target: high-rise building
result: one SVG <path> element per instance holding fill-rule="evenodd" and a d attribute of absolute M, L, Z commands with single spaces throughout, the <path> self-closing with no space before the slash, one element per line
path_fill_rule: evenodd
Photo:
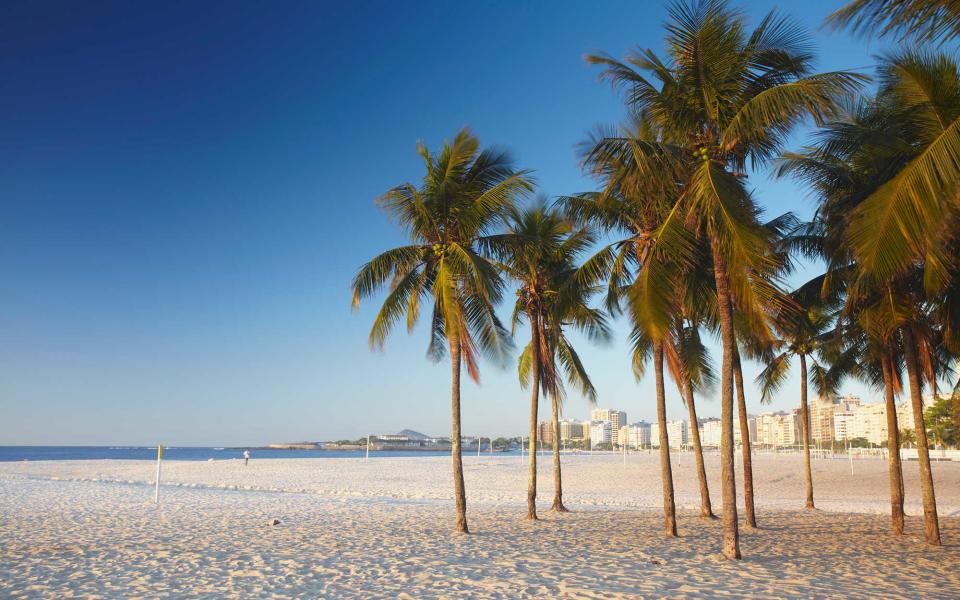
<path fill-rule="evenodd" d="M 620 428 L 627 424 L 627 416 L 625 412 L 611 409 L 603 409 L 600 408 L 591 410 L 591 421 L 610 421 L 612 434 L 610 443 L 617 445 L 619 432 Z"/>
<path fill-rule="evenodd" d="M 680 448 L 687 444 L 687 438 L 688 430 L 686 421 L 682 420 L 676 420 L 666 422 L 666 428 L 668 444 L 670 448 Z M 652 447 L 660 448 L 659 426 L 659 422 L 651 423 L 651 443 Z"/>
<path fill-rule="evenodd" d="M 776 412 L 760 414 L 756 416 L 757 432 L 757 443 L 761 445 L 778 446 L 794 445 L 798 442 L 799 416 L 795 413 Z"/>
<path fill-rule="evenodd" d="M 650 424 L 642 421 L 630 425 L 626 425 L 620 429 L 618 440 L 623 444 L 631 448 L 639 448 L 648 447 L 650 444 L 651 428 Z"/>
<path fill-rule="evenodd" d="M 561 420 L 559 424 L 560 430 L 560 437 L 561 441 L 579 440 L 589 436 L 589 433 L 584 437 L 583 424 L 578 421 L 572 420 Z"/>
<path fill-rule="evenodd" d="M 721 438 L 721 423 L 720 419 L 712 418 L 701 420 L 700 431 L 701 445 L 705 447 L 719 447 Z M 735 427 L 735 430 L 739 428 Z"/>
<path fill-rule="evenodd" d="M 608 420 L 593 420 L 590 424 L 590 438 L 591 446 L 607 443 L 612 443 L 612 423 Z"/>
<path fill-rule="evenodd" d="M 834 430 L 833 440 L 845 441 L 857 436 L 852 435 L 854 428 L 855 415 L 854 411 L 840 410 L 836 407 L 833 412 Z"/>
<path fill-rule="evenodd" d="M 813 442 L 831 442 L 834 438 L 835 433 L 834 416 L 835 404 L 831 398 L 819 396 L 812 401 L 808 403 L 811 438 Z"/>
<path fill-rule="evenodd" d="M 553 444 L 553 431 L 552 422 L 545 421 L 538 424 L 538 439 L 544 446 Z"/>
<path fill-rule="evenodd" d="M 887 433 L 886 408 L 884 403 L 869 403 L 859 405 L 854 412 L 855 417 L 851 434 L 851 438 L 866 438 L 870 444 L 875 444 L 880 445 L 887 441 Z"/>

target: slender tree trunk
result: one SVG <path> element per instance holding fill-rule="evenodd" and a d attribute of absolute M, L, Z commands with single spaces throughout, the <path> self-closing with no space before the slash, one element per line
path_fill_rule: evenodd
<path fill-rule="evenodd" d="M 538 407 L 540 384 L 540 346 L 538 320 L 535 315 L 529 315 L 531 327 L 532 373 L 532 390 L 530 412 L 530 443 L 528 469 L 527 518 L 531 520 L 537 520 L 536 504 L 537 486 L 537 464 L 536 443 L 538 435 Z"/>
<path fill-rule="evenodd" d="M 902 327 L 902 331 L 905 363 L 907 368 L 916 435 L 924 517 L 925 538 L 928 544 L 935 545 L 941 545 L 933 478 L 930 464 L 928 443 L 924 421 L 922 395 L 920 380 L 916 341 L 912 331 L 907 327 Z"/>
<path fill-rule="evenodd" d="M 801 370 L 801 395 L 800 399 L 801 409 L 801 432 L 804 456 L 805 479 L 806 485 L 806 497 L 805 508 L 810 509 L 814 508 L 813 484 L 810 455 L 810 426 L 807 395 L 807 372 L 806 357 L 804 353 L 799 355 Z"/>
<path fill-rule="evenodd" d="M 450 346 L 452 373 L 451 405 L 452 413 L 451 449 L 456 510 L 455 531 L 459 533 L 469 533 L 466 512 L 466 499 L 461 450 L 460 380 L 461 362 L 461 351 L 459 342 L 451 341 Z"/>
<path fill-rule="evenodd" d="M 900 453 L 899 434 L 893 384 L 893 375 L 888 357 L 882 357 L 882 370 L 884 382 L 885 402 L 888 432 L 889 470 L 889 475 L 891 499 L 891 508 L 892 530 L 894 535 L 904 535 L 904 493 Z"/>
<path fill-rule="evenodd" d="M 739 425 L 741 436 L 744 494 L 745 520 L 748 528 L 757 528 L 754 499 L 752 464 L 752 451 L 749 428 L 749 421 L 747 412 L 741 362 L 738 348 L 734 344 L 733 353 L 733 372 L 736 389 L 738 408 Z"/>
<path fill-rule="evenodd" d="M 660 456 L 665 524 L 665 534 L 669 537 L 677 537 L 676 517 L 672 473 L 670 458 L 670 449 L 666 424 L 665 391 L 663 373 L 663 347 L 661 342 L 655 342 L 653 348 L 653 356 L 656 388 L 657 412 L 659 427 Z"/>
<path fill-rule="evenodd" d="M 734 336 L 732 311 L 727 266 L 716 237 L 711 235 L 714 272 L 721 330 L 722 352 L 721 381 L 721 436 L 720 445 L 723 522 L 723 555 L 730 559 L 740 559 L 739 537 L 736 498 L 736 486 L 733 453 L 733 366 Z"/>
<path fill-rule="evenodd" d="M 689 379 L 684 372 L 682 385 L 687 406 L 695 457 L 700 489 L 701 503 L 701 517 L 711 519 L 715 518 L 712 510 L 700 436 L 692 386 Z"/>
<path fill-rule="evenodd" d="M 551 399 L 552 403 L 553 456 L 553 466 L 555 494 L 551 510 L 557 512 L 569 512 L 567 508 L 563 505 L 562 496 L 562 485 L 561 468 L 560 445 L 559 408 L 559 400 L 554 394 Z"/>

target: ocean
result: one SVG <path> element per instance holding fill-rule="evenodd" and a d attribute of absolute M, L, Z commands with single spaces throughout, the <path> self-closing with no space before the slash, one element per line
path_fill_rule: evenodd
<path fill-rule="evenodd" d="M 58 460 L 156 460 L 157 447 L 133 446 L 0 446 L 0 462 Z M 163 453 L 164 460 L 181 460 L 196 461 L 242 459 L 244 447 L 165 447 Z M 308 450 L 262 449 L 250 447 L 251 460 L 282 458 L 361 458 L 365 456 L 365 450 Z M 398 457 L 449 456 L 449 451 L 370 451 L 370 457 Z"/>

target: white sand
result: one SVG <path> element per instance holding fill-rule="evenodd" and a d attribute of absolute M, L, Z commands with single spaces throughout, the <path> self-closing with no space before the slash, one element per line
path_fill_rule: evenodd
<path fill-rule="evenodd" d="M 742 534 L 743 562 L 719 560 L 720 524 L 699 520 L 692 511 L 680 513 L 680 539 L 663 539 L 657 454 L 630 454 L 625 471 L 620 455 L 564 456 L 565 501 L 574 512 L 535 523 L 524 521 L 525 466 L 517 456 L 464 457 L 472 536 L 453 536 L 449 458 L 308 459 L 238 461 L 165 462 L 160 507 L 152 504 L 153 463 L 142 461 L 71 461 L 0 464 L 0 597 L 392 597 L 663 597 L 958 597 L 960 585 L 960 463 L 934 464 L 944 548 L 923 545 L 920 518 L 908 518 L 908 535 L 898 540 L 888 535 L 886 462 L 878 460 L 856 460 L 852 476 L 846 460 L 816 461 L 814 475 L 818 511 L 800 511 L 804 497 L 798 456 L 757 456 L 754 462 L 760 531 Z M 700 506 L 691 455 L 685 454 L 675 466 L 678 506 L 691 510 Z M 916 463 L 905 463 L 907 514 L 920 515 Z M 541 461 L 540 497 L 545 510 L 553 494 L 549 455 Z M 714 503 L 719 505 L 718 459 L 707 457 Z"/>

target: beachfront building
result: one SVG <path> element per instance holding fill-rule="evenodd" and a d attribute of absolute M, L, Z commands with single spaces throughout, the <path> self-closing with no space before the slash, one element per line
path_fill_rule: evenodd
<path fill-rule="evenodd" d="M 627 416 L 625 412 L 617 410 L 597 408 L 592 410 L 591 415 L 591 421 L 606 421 L 610 423 L 611 437 L 610 443 L 617 445 L 620 428 L 627 424 Z"/>
<path fill-rule="evenodd" d="M 590 439 L 591 447 L 600 444 L 612 443 L 612 426 L 610 421 L 606 420 L 593 420 L 590 424 Z"/>
<path fill-rule="evenodd" d="M 673 421 L 668 421 L 666 425 L 668 444 L 670 448 L 680 448 L 684 446 L 688 443 L 688 429 L 687 422 L 683 420 L 675 420 Z M 660 448 L 659 427 L 659 423 L 651 423 L 651 445 L 656 448 Z"/>
<path fill-rule="evenodd" d="M 832 398 L 817 396 L 808 406 L 809 410 L 810 428 L 811 439 L 814 443 L 819 442 L 831 442 L 834 438 L 835 427 L 834 422 L 834 410 L 835 404 Z"/>
<path fill-rule="evenodd" d="M 642 448 L 650 446 L 651 434 L 651 424 L 641 421 L 631 425 L 627 425 L 621 428 L 617 439 L 623 444 L 630 448 Z"/>
<path fill-rule="evenodd" d="M 705 447 L 719 447 L 721 439 L 721 421 L 716 418 L 701 419 L 699 429 L 701 441 L 701 445 Z M 755 443 L 757 439 L 757 417 L 748 415 L 748 434 L 751 441 Z M 741 432 L 739 421 L 735 419 L 733 425 L 733 440 L 735 445 L 741 444 Z"/>
<path fill-rule="evenodd" d="M 839 441 L 845 441 L 857 436 L 851 434 L 854 429 L 855 412 L 851 411 L 834 410 L 833 416 L 834 428 L 834 432 L 833 439 Z"/>
<path fill-rule="evenodd" d="M 719 447 L 721 438 L 721 420 L 716 418 L 700 419 L 699 432 L 702 446 L 707 447 Z"/>
<path fill-rule="evenodd" d="M 756 440 L 758 444 L 770 446 L 789 446 L 798 443 L 799 437 L 799 411 L 788 413 L 780 411 L 776 412 L 759 414 L 756 418 L 757 436 Z"/>
<path fill-rule="evenodd" d="M 549 445 L 553 443 L 553 431 L 552 422 L 544 421 L 539 423 L 537 431 L 538 433 L 538 440 L 545 445 Z"/>
<path fill-rule="evenodd" d="M 854 412 L 855 416 L 851 433 L 851 438 L 865 438 L 870 444 L 881 445 L 887 440 L 886 406 L 882 403 L 868 403 L 859 405 Z"/>
<path fill-rule="evenodd" d="M 581 440 L 585 438 L 589 438 L 589 432 L 584 433 L 584 424 L 575 420 L 561 420 L 559 424 L 560 428 L 560 437 L 561 441 Z"/>

